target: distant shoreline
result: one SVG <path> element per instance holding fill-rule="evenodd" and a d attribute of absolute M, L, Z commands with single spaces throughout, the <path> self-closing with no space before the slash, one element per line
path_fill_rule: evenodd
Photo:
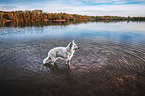
<path fill-rule="evenodd" d="M 58 21 L 56 22 L 63 21 L 68 21 L 66 20 L 60 19 L 62 20 L 50 20 L 53 21 Z"/>
<path fill-rule="evenodd" d="M 32 22 L 37 21 L 54 21 L 58 22 L 71 21 L 76 22 L 87 21 L 85 22 L 92 21 L 108 20 L 112 20 L 127 21 L 145 21 L 145 17 L 133 17 L 127 16 L 129 17 L 115 16 L 91 16 L 83 15 L 73 14 L 61 13 L 63 12 L 59 13 L 46 13 L 41 10 L 35 10 L 31 11 L 28 10 L 24 11 L 13 11 L 9 12 L 5 11 L 0 11 L 0 22 L 6 22 L 17 21 L 15 22 L 21 21 L 25 22 L 30 21 Z"/>
<path fill-rule="evenodd" d="M 15 20 L 0 20 L 0 22 L 13 22 Z M 63 20 L 52 20 L 50 21 L 62 22 L 68 21 L 69 20 L 65 20 L 61 19 Z M 37 21 L 36 20 L 36 22 L 37 22 Z"/>

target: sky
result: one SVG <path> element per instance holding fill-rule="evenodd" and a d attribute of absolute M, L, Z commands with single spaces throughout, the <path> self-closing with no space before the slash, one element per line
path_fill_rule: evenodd
<path fill-rule="evenodd" d="M 39 9 L 44 11 L 42 12 L 53 13 L 57 13 L 64 12 L 70 14 L 76 14 L 94 16 L 145 16 L 145 0 L 0 0 L 0 11 L 9 11 L 28 10 L 32 10 Z"/>

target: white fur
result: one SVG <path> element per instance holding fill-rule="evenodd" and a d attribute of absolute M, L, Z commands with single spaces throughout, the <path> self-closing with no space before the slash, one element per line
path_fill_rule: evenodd
<path fill-rule="evenodd" d="M 70 61 L 73 56 L 73 54 L 74 54 L 76 49 L 78 49 L 78 47 L 74 42 L 74 40 L 68 44 L 67 47 L 58 47 L 51 49 L 48 53 L 48 55 L 43 61 L 44 64 L 48 63 L 49 59 L 50 61 L 51 59 L 53 66 L 55 62 L 58 58 L 59 57 L 66 59 L 66 64 L 69 64 L 70 66 Z"/>

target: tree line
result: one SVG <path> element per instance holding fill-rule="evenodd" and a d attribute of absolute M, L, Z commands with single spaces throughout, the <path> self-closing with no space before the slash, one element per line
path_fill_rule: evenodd
<path fill-rule="evenodd" d="M 125 20 L 130 21 L 145 21 L 145 17 L 132 17 L 128 16 L 128 17 L 114 16 L 96 16 L 96 18 L 94 19 L 99 20 L 114 20 L 127 21 Z"/>
<path fill-rule="evenodd" d="M 112 16 L 91 16 L 83 15 L 73 14 L 61 13 L 63 12 L 57 13 L 48 13 L 44 12 L 41 10 L 35 10 L 31 11 L 27 10 L 23 11 L 19 10 L 21 11 L 13 11 L 9 12 L 5 11 L 0 11 L 0 21 L 8 21 L 6 22 L 15 21 L 33 21 L 31 22 L 36 21 L 74 21 L 72 22 L 79 21 L 92 21 L 107 20 L 125 20 L 140 21 L 145 21 L 145 17 L 129 17 L 131 16 L 126 17 Z"/>
<path fill-rule="evenodd" d="M 10 12 L 0 11 L 0 20 L 3 21 L 81 21 L 81 20 L 85 21 L 94 20 L 94 17 L 83 15 L 74 14 L 70 14 L 62 13 L 63 12 L 59 13 L 48 13 L 44 12 L 41 10 L 35 10 L 31 11 L 28 10 L 24 11 L 12 11 Z"/>

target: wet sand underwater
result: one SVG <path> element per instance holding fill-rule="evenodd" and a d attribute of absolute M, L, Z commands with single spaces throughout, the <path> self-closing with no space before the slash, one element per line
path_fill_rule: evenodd
<path fill-rule="evenodd" d="M 145 65 L 145 43 L 141 41 L 141 44 L 136 43 L 132 44 L 127 42 L 121 42 L 109 40 L 98 38 L 97 40 L 93 39 L 75 39 L 76 44 L 81 48 L 76 51 L 72 59 L 71 63 L 70 70 L 66 68 L 65 64 L 65 60 L 57 60 L 55 67 L 49 64 L 43 65 L 42 63 L 43 59 L 47 56 L 47 52 L 52 48 L 62 46 L 67 46 L 71 39 L 67 40 L 49 39 L 44 40 L 27 42 L 17 43 L 1 42 L 0 55 L 0 95 L 3 96 L 141 96 L 145 95 L 145 69 L 144 71 Z"/>

